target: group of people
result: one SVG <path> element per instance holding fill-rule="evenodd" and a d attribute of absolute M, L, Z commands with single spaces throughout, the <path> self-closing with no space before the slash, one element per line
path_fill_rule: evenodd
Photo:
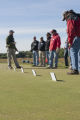
<path fill-rule="evenodd" d="M 58 64 L 58 57 L 60 49 L 61 43 L 60 37 L 56 30 L 54 28 L 52 31 L 47 33 L 46 36 L 47 40 L 45 42 L 42 36 L 40 39 L 40 41 L 38 41 L 36 40 L 36 36 L 34 36 L 33 41 L 31 45 L 31 50 L 33 53 L 33 66 L 44 66 L 44 68 L 47 63 L 48 66 L 46 67 L 51 68 L 57 68 Z M 54 67 L 53 64 L 53 58 L 55 58 Z"/>
<path fill-rule="evenodd" d="M 66 21 L 67 25 L 67 39 L 65 43 L 65 48 L 64 52 L 65 64 L 66 66 L 70 65 L 68 63 L 68 53 L 70 57 L 70 62 L 71 68 L 70 66 L 71 71 L 67 73 L 70 75 L 76 75 L 80 73 L 80 14 L 77 13 L 72 10 L 68 10 L 63 13 L 63 21 L 67 20 Z M 36 35 L 33 39 L 33 41 L 31 45 L 31 50 L 33 53 L 33 65 L 36 66 L 45 66 L 47 62 L 48 66 L 46 67 L 51 68 L 57 68 L 58 64 L 58 57 L 60 49 L 61 43 L 60 37 L 56 30 L 54 28 L 52 31 L 47 33 L 46 36 L 47 36 L 47 40 L 45 42 L 42 36 L 39 41 L 36 40 Z M 17 68 L 21 68 L 21 67 L 18 62 L 16 58 L 15 51 L 18 51 L 16 47 L 13 35 L 14 31 L 12 30 L 10 30 L 9 33 L 9 35 L 6 40 L 7 53 L 8 59 L 8 67 L 11 69 L 12 68 L 11 63 L 11 58 L 12 56 L 15 63 L 16 67 Z M 53 58 L 55 59 L 54 66 L 53 65 Z"/>

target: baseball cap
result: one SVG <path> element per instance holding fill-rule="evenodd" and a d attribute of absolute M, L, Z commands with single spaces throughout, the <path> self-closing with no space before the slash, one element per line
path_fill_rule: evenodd
<path fill-rule="evenodd" d="M 54 29 L 52 30 L 51 31 L 50 33 L 56 32 L 58 32 Z"/>
<path fill-rule="evenodd" d="M 16 33 L 12 30 L 8 31 L 14 33 Z"/>
<path fill-rule="evenodd" d="M 62 22 L 63 21 L 65 21 L 67 14 L 68 16 L 69 11 L 65 11 L 63 14 Z"/>

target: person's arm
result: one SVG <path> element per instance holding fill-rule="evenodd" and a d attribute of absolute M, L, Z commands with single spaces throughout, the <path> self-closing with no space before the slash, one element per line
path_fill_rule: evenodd
<path fill-rule="evenodd" d="M 31 53 L 34 49 L 34 44 L 32 42 L 31 47 Z"/>
<path fill-rule="evenodd" d="M 75 34 L 75 21 L 70 19 L 70 20 L 67 21 L 67 29 L 68 37 L 69 47 L 73 46 L 72 45 Z"/>
<path fill-rule="evenodd" d="M 6 39 L 6 47 L 9 47 L 10 46 L 9 41 L 9 35 Z"/>
<path fill-rule="evenodd" d="M 61 44 L 60 36 L 59 38 L 58 36 L 57 41 L 57 47 L 56 52 L 59 53 Z"/>

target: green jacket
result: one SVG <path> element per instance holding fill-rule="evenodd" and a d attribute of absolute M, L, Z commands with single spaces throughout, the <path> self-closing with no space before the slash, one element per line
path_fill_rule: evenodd
<path fill-rule="evenodd" d="M 13 35 L 9 35 L 6 39 L 6 47 L 14 49 L 17 51 L 17 49 L 15 45 L 15 41 L 14 40 Z"/>

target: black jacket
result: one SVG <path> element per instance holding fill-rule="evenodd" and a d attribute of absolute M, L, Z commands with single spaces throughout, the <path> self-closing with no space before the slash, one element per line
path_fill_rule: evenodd
<path fill-rule="evenodd" d="M 34 51 L 32 50 L 37 51 L 38 50 L 38 46 L 39 42 L 36 40 L 32 42 L 31 47 L 31 51 Z"/>
<path fill-rule="evenodd" d="M 17 48 L 16 48 L 14 39 L 13 35 L 9 35 L 6 39 L 6 47 L 14 49 L 17 51 Z"/>
<path fill-rule="evenodd" d="M 39 51 L 45 51 L 45 41 L 44 40 L 41 42 L 39 42 L 39 46 L 38 47 Z"/>
<path fill-rule="evenodd" d="M 45 45 L 45 51 L 49 51 L 50 41 L 51 37 L 49 37 L 46 42 Z"/>

